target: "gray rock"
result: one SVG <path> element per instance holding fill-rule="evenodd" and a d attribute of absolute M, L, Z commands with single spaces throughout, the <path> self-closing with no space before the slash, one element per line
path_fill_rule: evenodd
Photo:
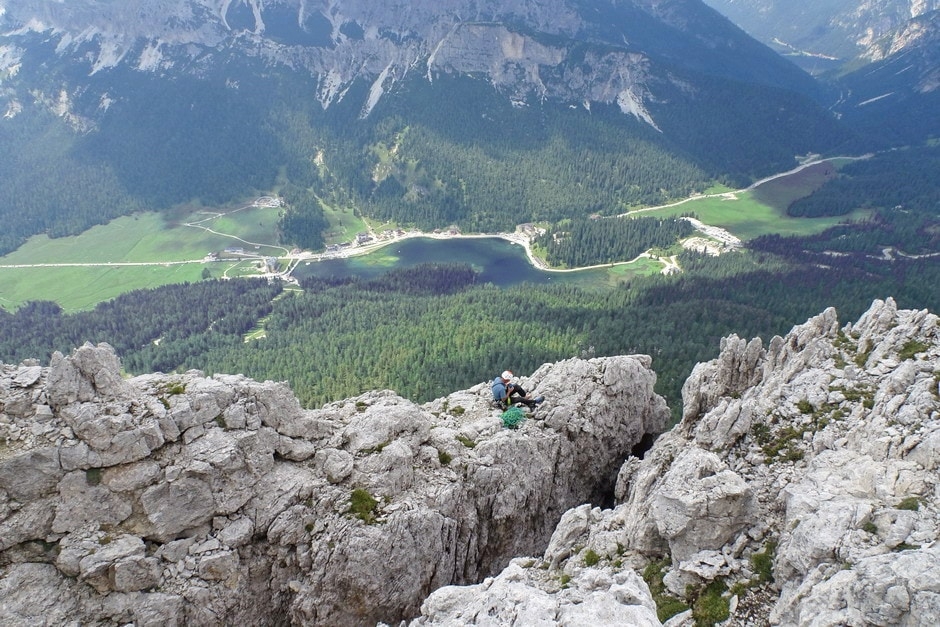
<path fill-rule="evenodd" d="M 58 484 L 64 474 L 59 462 L 59 450 L 54 447 L 44 447 L 23 452 L 4 459 L 0 461 L 0 489 L 5 490 L 12 499 L 25 503 L 55 492 Z"/>
<path fill-rule="evenodd" d="M 901 625 L 909 626 L 933 624 L 935 617 L 940 616 L 940 549 L 935 545 L 928 549 L 914 550 L 865 558 L 812 585 L 801 586 L 776 607 L 773 615 L 774 621 L 783 624 L 845 625 L 850 624 Z"/>
<path fill-rule="evenodd" d="M 588 499 L 600 500 L 612 490 L 619 465 L 641 438 L 664 429 L 669 410 L 653 390 L 655 379 L 646 356 L 575 360 L 540 367 L 524 384 L 549 396 L 542 423 L 531 419 L 516 431 L 505 430 L 491 407 L 485 383 L 420 407 L 388 391 L 373 392 L 317 410 L 303 411 L 285 384 L 255 383 L 241 376 L 151 375 L 121 380 L 116 359 L 106 347 L 85 346 L 70 357 L 57 356 L 53 368 L 8 375 L 32 387 L 0 386 L 0 394 L 17 394 L 19 455 L 0 460 L 4 500 L 0 500 L 3 549 L 22 560 L 41 553 L 24 547 L 40 541 L 51 542 L 55 571 L 73 586 L 82 620 L 154 623 L 254 623 L 272 616 L 290 617 L 294 622 L 350 625 L 413 617 L 430 591 L 452 583 L 471 583 L 500 570 L 514 556 L 544 550 L 562 513 Z M 647 603 L 622 574 L 611 573 L 579 585 L 578 598 L 556 605 L 570 620 L 593 620 L 615 611 L 644 613 Z M 583 525 L 564 541 L 555 541 L 559 565 L 577 557 L 576 537 L 588 532 Z M 35 412 L 44 394 L 51 400 L 51 412 Z M 14 603 L 29 604 L 28 596 L 15 596 Z M 30 615 L 30 611 L 12 608 L 13 615 Z M 356 494 L 375 500 L 354 503 Z"/>
<path fill-rule="evenodd" d="M 593 569 L 585 570 L 569 581 L 568 588 L 558 591 L 557 583 L 551 583 L 541 576 L 535 560 L 516 559 L 499 575 L 475 586 L 441 588 L 430 595 L 421 608 L 422 617 L 410 623 L 411 627 L 439 625 L 458 626 L 483 625 L 496 626 L 513 624 L 526 625 L 576 625 L 609 626 L 634 625 L 640 627 L 659 626 L 653 601 L 646 585 L 633 571 L 627 570 L 611 574 Z"/>
<path fill-rule="evenodd" d="M 110 573 L 111 585 L 114 590 L 120 592 L 129 592 L 143 590 L 157 586 L 160 581 L 161 572 L 159 561 L 153 557 L 131 556 L 115 562 Z"/>
<path fill-rule="evenodd" d="M 115 570 L 119 562 L 123 564 L 122 584 L 133 586 L 133 581 L 146 578 L 147 565 L 141 566 L 139 560 L 145 556 L 145 544 L 140 538 L 128 535 L 124 535 L 113 539 L 105 536 L 107 542 L 100 545 L 98 549 L 84 556 L 79 562 L 79 579 L 91 585 L 99 593 L 105 593 L 111 590 L 115 590 Z M 151 577 L 148 585 L 153 585 L 155 577 Z M 155 568 L 155 560 L 151 567 Z"/>
<path fill-rule="evenodd" d="M 161 541 L 173 540 L 182 532 L 192 529 L 209 521 L 216 512 L 212 491 L 207 482 L 194 477 L 190 477 L 171 482 L 161 483 L 146 489 L 140 496 L 140 501 L 148 520 L 152 526 L 152 536 Z"/>
<path fill-rule="evenodd" d="M 517 430 L 504 429 L 490 402 L 487 382 L 420 406 L 383 390 L 314 410 L 302 410 L 285 385 L 221 375 L 206 380 L 200 372 L 115 379 L 117 361 L 105 347 L 84 347 L 39 374 L 0 367 L 0 428 L 10 444 L 0 457 L 0 601 L 14 624 L 77 620 L 93 624 L 253 624 L 272 620 L 302 624 L 360 625 L 407 620 L 420 624 L 657 624 L 650 594 L 637 574 L 649 560 L 673 557 L 664 579 L 675 593 L 720 577 L 746 584 L 768 572 L 756 557 L 767 556 L 774 578 L 732 609 L 731 624 L 929 624 L 940 621 L 934 577 L 940 510 L 934 458 L 940 415 L 934 369 L 940 354 L 936 316 L 903 310 L 887 300 L 841 331 L 831 309 L 767 343 L 728 338 L 717 360 L 697 366 L 685 387 L 684 421 L 660 437 L 641 460 L 629 456 L 637 442 L 664 429 L 669 410 L 653 390 L 655 377 L 645 356 L 569 360 L 542 366 L 522 383 L 549 400 Z M 927 347 L 909 359 L 901 355 L 912 340 Z M 614 494 L 618 504 L 608 511 L 595 506 Z M 670 624 L 690 624 L 691 617 L 676 617 Z"/>
<path fill-rule="evenodd" d="M 81 609 L 82 589 L 85 585 L 64 577 L 52 564 L 32 563 L 6 565 L 0 571 L 0 624 L 4 627 L 17 627 L 21 625 L 71 625 Z"/>
<path fill-rule="evenodd" d="M 73 532 L 86 527 L 96 529 L 115 526 L 127 519 L 134 511 L 130 500 L 112 492 L 107 488 L 98 484 L 99 479 L 91 480 L 88 476 L 99 477 L 101 471 L 76 471 L 67 474 L 59 483 L 59 500 L 52 528 L 55 533 Z"/>
<path fill-rule="evenodd" d="M 718 360 L 697 366 L 683 389 L 687 407 L 681 424 L 660 438 L 641 462 L 633 461 L 623 466 L 617 495 L 624 503 L 593 525 L 583 542 L 591 546 L 606 536 L 619 537 L 623 545 L 660 558 L 667 551 L 656 539 L 667 540 L 674 566 L 664 579 L 674 593 L 719 576 L 748 581 L 754 576 L 746 556 L 771 553 L 776 590 L 760 609 L 752 606 L 739 624 L 768 621 L 774 624 L 931 624 L 940 620 L 931 591 L 883 573 L 888 586 L 874 586 L 856 571 L 858 565 L 901 564 L 920 546 L 935 546 L 938 536 L 937 477 L 930 470 L 939 416 L 934 363 L 939 356 L 937 317 L 925 312 L 899 311 L 891 299 L 876 303 L 856 324 L 839 329 L 832 309 L 768 343 L 767 350 L 748 352 L 748 345 L 734 338 L 724 343 Z M 716 486 L 701 485 L 701 480 L 719 476 L 723 468 L 733 473 L 733 494 L 752 494 L 746 520 L 703 504 Z M 706 448 L 721 456 L 721 462 L 687 461 L 697 448 Z M 902 360 L 897 357 L 912 340 L 927 346 L 920 357 Z M 709 549 L 719 564 L 696 565 L 695 549 Z M 687 524 L 700 519 L 713 521 L 715 526 Z M 868 586 L 879 590 L 870 596 L 861 590 Z M 864 361 L 863 368 L 842 364 Z"/>
<path fill-rule="evenodd" d="M 345 480 L 353 472 L 355 460 L 353 456 L 349 453 L 345 451 L 336 449 L 325 449 L 317 452 L 315 460 L 320 468 L 322 468 L 328 480 L 332 483 L 339 483 Z"/>
<path fill-rule="evenodd" d="M 225 551 L 202 558 L 199 563 L 198 569 L 198 573 L 201 578 L 207 581 L 226 581 L 238 574 L 239 562 L 238 554 L 233 551 Z"/>
<path fill-rule="evenodd" d="M 53 355 L 47 379 L 47 396 L 53 408 L 79 402 L 120 400 L 130 398 L 133 394 L 129 386 L 121 377 L 119 360 L 111 347 L 106 344 L 93 345 L 88 343 L 73 352 L 71 358 L 64 358 L 58 351 Z"/>
<path fill-rule="evenodd" d="M 35 384 L 40 380 L 42 373 L 42 369 L 39 365 L 20 368 L 18 371 L 16 376 L 12 381 L 13 385 L 24 388 L 29 387 Z"/>
<path fill-rule="evenodd" d="M 675 460 L 653 498 L 651 514 L 661 535 L 668 541 L 673 561 L 677 563 L 686 561 L 694 554 L 704 550 L 721 548 L 749 523 L 752 515 L 751 490 L 740 476 L 726 468 L 724 463 L 715 455 L 697 448 L 689 448 Z"/>

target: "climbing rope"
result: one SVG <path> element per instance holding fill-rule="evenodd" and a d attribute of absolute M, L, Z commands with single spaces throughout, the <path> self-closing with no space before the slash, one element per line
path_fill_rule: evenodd
<path fill-rule="evenodd" d="M 502 413 L 501 417 L 504 427 L 511 429 L 516 429 L 521 423 L 525 421 L 525 413 L 518 407 L 513 406 Z"/>

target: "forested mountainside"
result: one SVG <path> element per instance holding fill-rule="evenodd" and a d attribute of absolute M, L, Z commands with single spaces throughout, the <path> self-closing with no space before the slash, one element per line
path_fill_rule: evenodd
<path fill-rule="evenodd" d="M 164 210 L 182 203 L 217 204 L 274 187 L 315 209 L 319 203 L 354 207 L 363 214 L 428 228 L 455 224 L 474 230 L 507 229 L 521 222 L 575 218 L 683 197 L 718 180 L 737 186 L 792 165 L 795 155 L 833 151 L 854 139 L 816 100 L 819 90 L 814 81 L 699 3 L 586 3 L 564 0 L 501 3 L 343 3 L 321 13 L 294 1 L 211 4 L 193 0 L 142 0 L 108 6 L 40 1 L 7 3 L 0 15 L 0 139 L 9 157 L 0 164 L 1 252 L 13 250 L 32 234 L 65 235 L 140 209 Z"/>
<path fill-rule="evenodd" d="M 752 35 L 814 74 L 833 89 L 832 108 L 846 124 L 862 135 L 879 139 L 883 148 L 917 143 L 940 136 L 940 9 L 939 0 L 826 0 L 811 3 L 770 0 L 708 0 L 708 4 L 720 11 Z"/>
<path fill-rule="evenodd" d="M 717 338 L 734 330 L 756 337 L 782 332 L 814 312 L 832 304 L 854 317 L 875 298 L 893 294 L 904 307 L 940 309 L 936 287 L 940 278 L 940 181 L 936 176 L 940 146 L 891 151 L 848 164 L 814 194 L 791 204 L 790 212 L 806 216 L 864 206 L 873 211 L 866 221 L 838 226 L 813 237 L 762 237 L 748 242 L 745 251 L 712 258 L 688 252 L 679 256 L 683 275 L 637 279 L 611 290 L 526 286 L 503 290 L 480 284 L 470 268 L 433 267 L 399 272 L 371 281 L 308 281 L 302 294 L 284 295 L 282 286 L 261 281 L 208 281 L 127 294 L 89 311 L 67 316 L 54 303 L 32 303 L 12 313 L 0 308 L 0 359 L 10 363 L 33 357 L 45 361 L 53 350 L 67 351 L 88 341 L 111 343 L 131 373 L 197 368 L 212 372 L 241 372 L 258 379 L 288 380 L 303 403 L 312 406 L 372 388 L 392 388 L 409 397 L 427 399 L 485 378 L 509 364 L 522 373 L 546 361 L 584 354 L 607 355 L 642 351 L 654 356 L 659 389 L 678 413 L 679 388 L 695 362 L 713 357 Z M 654 238 L 681 224 L 643 218 L 635 224 L 651 227 L 634 240 L 605 237 L 619 231 L 617 220 L 588 220 L 560 225 L 601 255 L 614 243 L 655 246 Z M 560 246 L 551 252 L 565 265 L 579 262 Z M 266 339 L 244 343 L 245 335 L 260 326 L 266 330 Z"/>
<path fill-rule="evenodd" d="M 904 307 L 936 307 L 938 214 L 933 96 L 928 73 L 895 73 L 921 82 L 863 86 L 863 72 L 845 77 L 859 82 L 832 112 L 826 107 L 838 98 L 698 2 L 585 2 L 570 0 L 495 2 L 340 2 L 321 12 L 295 1 L 212 3 L 195 0 L 140 0 L 111 3 L 0 0 L 0 142 L 7 152 L 0 162 L 0 251 L 11 251 L 32 234 L 67 235 L 125 213 L 156 208 L 169 216 L 274 189 L 287 204 L 280 221 L 283 244 L 322 247 L 323 205 L 426 229 L 454 224 L 471 231 L 504 231 L 528 221 L 542 222 L 549 234 L 537 243 L 556 264 L 606 263 L 685 234 L 682 221 L 597 221 L 632 208 L 674 200 L 721 182 L 734 187 L 791 167 L 799 154 L 877 151 L 871 158 L 846 166 L 814 194 L 789 205 L 789 216 L 841 216 L 863 207 L 871 217 L 809 238 L 758 237 L 743 254 L 715 260 L 683 253 L 684 276 L 637 279 L 609 291 L 525 286 L 505 293 L 481 284 L 467 268 L 433 268 L 372 281 L 309 281 L 303 294 L 283 294 L 279 286 L 209 282 L 133 293 L 84 313 L 66 316 L 52 303 L 32 303 L 12 314 L 0 307 L 0 358 L 10 362 L 66 351 L 88 340 L 112 343 L 131 372 L 196 368 L 291 381 L 304 404 L 314 405 L 374 386 L 425 399 L 483 378 L 511 361 L 520 372 L 569 355 L 647 352 L 655 357 L 660 389 L 677 412 L 678 389 L 693 364 L 712 355 L 718 337 L 733 330 L 755 336 L 776 333 L 832 304 L 854 316 L 874 298 L 895 296 Z M 890 54 L 870 68 L 887 74 L 904 58 Z M 244 343 L 246 332 L 264 327 L 266 340 Z M 912 68 L 931 68 L 926 45 Z M 418 364 L 435 374 L 423 380 Z"/>
<path fill-rule="evenodd" d="M 843 99 L 837 106 L 845 121 L 860 133 L 882 137 L 891 146 L 918 144 L 926 139 L 934 141 L 940 136 L 940 10 L 935 10 L 910 20 L 872 45 L 859 67 L 846 75 L 839 78 L 837 83 L 842 90 Z"/>

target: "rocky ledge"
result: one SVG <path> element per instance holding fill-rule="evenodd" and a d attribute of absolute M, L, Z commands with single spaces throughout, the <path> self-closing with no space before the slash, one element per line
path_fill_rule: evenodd
<path fill-rule="evenodd" d="M 542 553 L 564 512 L 583 503 L 611 504 L 619 467 L 635 448 L 664 430 L 670 412 L 653 390 L 655 379 L 647 356 L 565 361 L 544 366 L 523 383 L 549 399 L 517 429 L 504 429 L 486 383 L 420 406 L 385 390 L 304 411 L 287 385 L 232 376 L 206 377 L 200 372 L 122 378 L 118 358 L 110 347 L 86 345 L 67 357 L 57 354 L 47 369 L 32 363 L 0 366 L 0 624 L 164 625 L 295 624 L 363 625 L 414 618 L 429 593 L 445 585 L 476 583 L 506 567 L 514 556 Z"/>
<path fill-rule="evenodd" d="M 659 625 L 661 618 L 670 627 L 721 623 L 725 625 L 940 625 L 940 476 L 940 330 L 937 316 L 924 311 L 904 311 L 891 300 L 875 302 L 858 322 L 841 327 L 832 308 L 768 343 L 726 337 L 717 360 L 697 366 L 683 388 L 684 415 L 680 424 L 659 438 L 643 459 L 631 458 L 621 468 L 616 492 L 619 505 L 607 510 L 584 504 L 565 513 L 546 551 L 538 557 L 516 559 L 501 573 L 474 586 L 441 588 L 429 596 L 413 625 Z"/>
<path fill-rule="evenodd" d="M 258 383 L 239 376 L 151 375 L 124 380 L 110 348 L 87 346 L 43 369 L 35 365 L 3 366 L 0 378 L 0 624 L 238 624 L 583 625 L 882 625 L 940 624 L 940 477 L 940 329 L 933 313 L 899 310 L 891 299 L 875 302 L 859 321 L 841 326 L 832 308 L 768 343 L 726 337 L 716 360 L 697 366 L 684 386 L 684 419 L 641 454 L 668 417 L 647 357 L 613 357 L 545 365 L 524 383 L 548 397 L 539 420 L 530 418 L 517 430 L 506 430 L 489 403 L 487 383 L 420 407 L 385 390 L 305 412 L 284 384 Z"/>

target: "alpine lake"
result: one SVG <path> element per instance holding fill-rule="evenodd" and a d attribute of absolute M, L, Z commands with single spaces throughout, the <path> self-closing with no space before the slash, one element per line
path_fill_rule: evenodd
<path fill-rule="evenodd" d="M 394 269 L 411 267 L 426 263 L 470 265 L 477 273 L 479 283 L 490 283 L 499 287 L 509 287 L 523 283 L 536 284 L 572 283 L 584 286 L 609 286 L 630 276 L 621 270 L 623 266 L 598 268 L 568 272 L 546 271 L 538 269 L 530 263 L 522 246 L 497 237 L 461 237 L 445 239 L 427 238 L 411 238 L 395 242 L 366 255 L 302 263 L 292 273 L 299 279 L 308 277 L 331 278 L 374 278 Z"/>

